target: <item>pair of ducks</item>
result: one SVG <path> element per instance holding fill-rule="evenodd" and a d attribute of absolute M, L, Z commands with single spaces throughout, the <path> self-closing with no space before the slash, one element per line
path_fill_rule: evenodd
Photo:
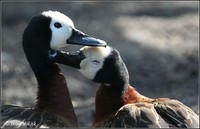
<path fill-rule="evenodd" d="M 91 37 L 76 29 L 71 19 L 59 12 L 55 11 L 45 11 L 37 16 L 33 17 L 26 29 L 24 30 L 22 45 L 28 61 L 34 73 L 38 83 L 37 101 L 34 108 L 24 107 L 20 107 L 12 105 L 4 105 L 1 110 L 2 120 L 2 127 L 46 127 L 78 127 L 76 116 L 73 107 L 65 78 L 61 71 L 56 63 L 59 63 L 79 69 L 83 75 L 95 82 L 100 83 L 100 85 L 96 93 L 96 113 L 93 127 L 136 127 L 159 128 L 181 127 L 191 128 L 195 128 L 199 127 L 199 116 L 188 107 L 179 101 L 167 98 L 162 98 L 154 99 L 146 97 L 137 92 L 129 83 L 129 76 L 128 71 L 118 51 L 112 47 L 106 46 L 106 43 L 102 40 Z M 85 45 L 78 52 L 66 52 L 58 51 L 57 49 L 67 44 Z"/>

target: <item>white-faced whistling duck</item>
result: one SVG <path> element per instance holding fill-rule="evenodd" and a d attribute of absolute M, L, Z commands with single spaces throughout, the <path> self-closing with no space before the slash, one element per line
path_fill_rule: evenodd
<path fill-rule="evenodd" d="M 96 111 L 95 119 L 92 127 L 134 127 L 159 128 L 168 128 L 172 127 L 185 128 L 199 128 L 199 116 L 191 109 L 179 101 L 177 100 L 166 98 L 160 98 L 154 99 L 146 97 L 142 95 L 133 88 L 129 83 L 129 74 L 125 64 L 120 56 L 120 54 L 117 50 L 108 46 L 106 47 L 84 47 L 79 51 L 71 53 L 67 53 L 58 51 L 49 51 L 49 57 L 52 61 L 67 65 L 73 67 L 78 68 L 83 75 L 92 80 L 100 84 L 96 93 L 96 97 L 95 101 Z"/>
<path fill-rule="evenodd" d="M 11 105 L 6 105 L 2 106 L 1 112 L 2 118 L 2 127 L 37 127 L 35 128 L 44 127 L 76 127 L 78 126 L 76 117 L 71 100 L 67 85 L 65 78 L 62 73 L 57 64 L 52 62 L 48 58 L 48 50 L 56 49 L 60 47 L 68 44 L 72 44 L 94 46 L 104 46 L 106 45 L 105 41 L 91 37 L 76 29 L 75 30 L 74 24 L 70 18 L 59 12 L 55 11 L 45 11 L 40 14 L 33 17 L 23 33 L 22 44 L 26 57 L 35 75 L 38 85 L 37 97 L 36 103 L 34 107 L 22 107 Z"/>

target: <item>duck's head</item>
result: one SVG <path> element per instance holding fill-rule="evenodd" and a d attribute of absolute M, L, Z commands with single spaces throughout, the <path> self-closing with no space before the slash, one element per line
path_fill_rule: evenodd
<path fill-rule="evenodd" d="M 24 44 L 27 43 L 33 43 L 34 41 L 34 45 L 37 43 L 47 47 L 47 48 L 56 49 L 60 47 L 64 46 L 68 44 L 72 44 L 90 46 L 106 46 L 106 42 L 102 40 L 91 37 L 76 29 L 73 22 L 70 18 L 63 14 L 57 11 L 45 11 L 40 14 L 32 18 L 29 24 L 25 30 L 23 36 L 23 40 L 30 41 L 32 42 L 24 42 Z"/>
<path fill-rule="evenodd" d="M 121 57 L 119 52 L 111 47 L 108 46 L 104 47 L 88 47 L 88 46 L 80 49 L 80 51 L 74 52 L 66 52 L 54 50 L 49 51 L 49 57 L 53 62 L 57 62 L 65 65 L 73 67 L 78 68 L 83 75 L 93 81 L 98 83 L 102 83 L 108 85 L 117 85 L 128 84 L 129 82 L 129 74 L 125 64 L 124 63 Z"/>

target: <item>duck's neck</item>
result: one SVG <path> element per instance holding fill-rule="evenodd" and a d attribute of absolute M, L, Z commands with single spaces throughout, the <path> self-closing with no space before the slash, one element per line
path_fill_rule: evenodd
<path fill-rule="evenodd" d="M 32 49 L 25 49 L 26 56 L 35 75 L 38 83 L 37 100 L 35 107 L 35 110 L 40 111 L 46 111 L 58 117 L 63 120 L 67 124 L 65 125 L 77 126 L 77 121 L 76 117 L 71 100 L 66 80 L 64 76 L 58 66 L 47 59 L 45 58 L 47 57 L 44 53 L 44 51 L 40 51 L 40 49 L 36 50 L 35 52 L 33 47 Z"/>
<path fill-rule="evenodd" d="M 73 106 L 71 100 L 69 92 L 65 78 L 60 70 L 56 64 L 51 64 L 51 68 L 50 66 L 48 70 L 48 74 L 50 70 L 51 71 L 50 75 L 47 75 L 47 77 L 40 76 L 40 74 L 36 76 L 38 83 L 37 101 L 35 107 L 36 110 L 42 111 L 46 111 L 55 115 L 60 118 L 64 121 L 73 126 L 77 126 L 77 122 L 76 117 Z"/>
<path fill-rule="evenodd" d="M 142 96 L 131 86 L 129 84 L 125 84 L 120 86 L 114 85 L 107 86 L 103 84 L 101 84 L 96 93 L 96 101 L 95 99 L 96 113 L 95 120 L 93 124 L 93 126 L 94 126 L 105 119 L 106 119 L 107 116 L 114 115 L 117 111 L 120 108 L 124 105 L 128 103 L 134 103 L 140 100 Z"/>

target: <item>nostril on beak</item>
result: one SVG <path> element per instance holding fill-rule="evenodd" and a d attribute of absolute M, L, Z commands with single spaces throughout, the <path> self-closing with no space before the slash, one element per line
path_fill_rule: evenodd
<path fill-rule="evenodd" d="M 55 57 L 57 55 L 57 51 L 53 50 L 49 50 L 48 53 L 48 55 L 51 59 L 51 57 Z"/>

